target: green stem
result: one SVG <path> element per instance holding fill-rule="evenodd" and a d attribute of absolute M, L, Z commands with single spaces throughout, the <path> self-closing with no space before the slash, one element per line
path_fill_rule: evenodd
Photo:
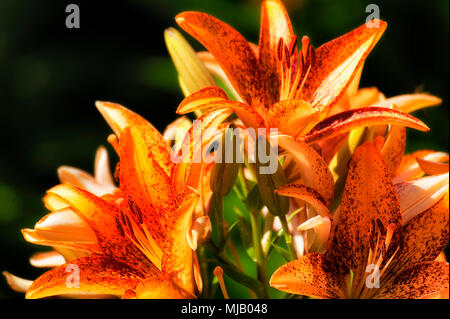
<path fill-rule="evenodd" d="M 224 222 L 223 203 L 223 198 L 222 196 L 218 194 L 214 194 L 215 206 L 214 213 L 215 211 L 215 216 L 218 235 L 218 239 L 219 243 L 218 246 L 222 249 L 224 248 L 226 233 Z"/>
<path fill-rule="evenodd" d="M 285 239 L 286 243 L 286 244 L 288 247 L 289 253 L 291 260 L 292 260 L 296 259 L 296 255 L 292 240 L 292 237 L 289 231 L 287 220 L 285 215 L 281 216 L 279 216 L 281 223 Z"/>
<path fill-rule="evenodd" d="M 262 294 L 259 298 L 268 298 L 268 282 L 267 273 L 266 260 L 262 248 L 261 241 L 260 226 L 258 222 L 258 214 L 250 211 L 250 220 L 252 231 L 252 237 L 257 267 L 257 275 L 258 279 L 263 285 Z"/>

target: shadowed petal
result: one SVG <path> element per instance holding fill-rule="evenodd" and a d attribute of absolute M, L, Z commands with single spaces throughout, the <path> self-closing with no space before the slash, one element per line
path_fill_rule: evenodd
<path fill-rule="evenodd" d="M 333 177 L 326 164 L 318 153 L 313 148 L 306 144 L 287 135 L 278 135 L 278 142 L 281 147 L 292 155 L 296 161 L 297 166 L 296 167 L 300 173 L 302 181 L 305 185 L 310 187 L 318 192 L 325 201 L 327 207 L 330 205 L 334 196 L 334 184 Z"/>
<path fill-rule="evenodd" d="M 227 24 L 207 14 L 198 12 L 184 12 L 176 16 L 176 21 L 182 28 L 206 47 L 209 52 L 213 54 L 225 72 L 228 78 L 242 98 L 248 103 L 257 106 L 261 106 L 261 99 L 262 85 L 259 67 L 256 55 L 248 43 L 243 36 Z"/>
<path fill-rule="evenodd" d="M 328 298 L 333 299 L 341 297 L 342 295 L 339 283 L 337 280 L 337 273 L 331 263 L 330 265 L 322 254 L 311 253 L 302 257 L 299 259 L 288 263 L 282 266 L 275 271 L 270 280 L 270 285 L 275 288 L 288 293 L 298 294 L 318 298 Z"/>
<path fill-rule="evenodd" d="M 324 200 L 319 193 L 310 187 L 304 185 L 298 184 L 289 184 L 274 191 L 280 195 L 291 197 L 303 200 L 308 203 L 312 205 L 312 207 L 316 210 L 318 214 L 324 217 L 329 217 L 329 211 L 326 205 Z"/>
<path fill-rule="evenodd" d="M 387 108 L 370 107 L 342 112 L 334 115 L 317 124 L 302 140 L 307 143 L 312 143 L 327 138 L 334 137 L 354 129 L 358 127 L 388 124 L 406 126 L 422 131 L 428 131 L 429 129 L 423 122 L 407 114 Z"/>

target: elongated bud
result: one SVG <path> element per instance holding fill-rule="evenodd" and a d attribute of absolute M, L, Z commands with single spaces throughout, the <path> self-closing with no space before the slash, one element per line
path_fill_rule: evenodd
<path fill-rule="evenodd" d="M 256 144 L 256 175 L 259 192 L 264 203 L 268 208 L 270 213 L 276 216 L 283 216 L 289 211 L 289 198 L 281 196 L 275 193 L 276 189 L 287 184 L 286 178 L 280 164 L 276 153 L 272 152 L 271 147 L 265 136 L 260 135 Z M 265 166 L 261 161 L 264 157 L 269 159 Z M 274 167 L 274 163 L 277 165 Z M 273 169 L 267 169 L 271 167 Z"/>
<path fill-rule="evenodd" d="M 217 194 L 223 196 L 227 195 L 231 190 L 234 185 L 239 172 L 240 164 L 243 161 L 241 149 L 241 144 L 236 134 L 234 134 L 234 127 L 231 126 L 224 130 L 219 148 L 216 152 L 215 157 L 215 161 L 212 168 L 210 182 L 210 186 L 212 191 Z"/>
<path fill-rule="evenodd" d="M 165 30 L 164 35 L 165 41 L 170 55 L 179 75 L 179 81 L 184 95 L 187 96 L 205 87 L 211 86 L 215 86 L 216 84 L 213 78 L 208 71 L 202 61 L 198 58 L 196 53 L 183 36 L 175 28 L 169 28 Z"/>

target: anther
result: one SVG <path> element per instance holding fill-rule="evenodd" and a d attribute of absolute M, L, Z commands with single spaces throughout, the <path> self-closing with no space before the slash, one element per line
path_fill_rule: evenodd
<path fill-rule="evenodd" d="M 277 46 L 278 58 L 279 61 L 282 61 L 283 55 L 283 49 L 284 45 L 283 42 L 283 38 L 279 38 Z"/>
<path fill-rule="evenodd" d="M 213 272 L 214 274 L 218 279 L 221 290 L 225 299 L 229 299 L 229 296 L 227 292 L 223 278 L 223 270 L 220 266 L 216 266 Z"/>

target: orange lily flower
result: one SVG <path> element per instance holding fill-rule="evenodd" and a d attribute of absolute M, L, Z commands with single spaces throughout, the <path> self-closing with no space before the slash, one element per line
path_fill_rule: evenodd
<path fill-rule="evenodd" d="M 365 25 L 323 45 L 316 50 L 311 46 L 307 37 L 303 37 L 301 50 L 297 53 L 297 38 L 293 32 L 290 20 L 281 1 L 275 0 L 265 0 L 262 5 L 261 25 L 259 46 L 255 47 L 245 40 L 243 36 L 227 24 L 207 14 L 198 12 L 184 12 L 176 16 L 177 23 L 186 31 L 206 47 L 222 71 L 239 96 L 241 101 L 232 101 L 219 87 L 207 87 L 187 96 L 176 111 L 181 114 L 207 108 L 226 107 L 233 109 L 243 123 L 248 127 L 277 128 L 281 133 L 301 138 L 304 142 L 311 143 L 342 134 L 356 127 L 372 125 L 389 124 L 403 125 L 424 131 L 429 130 L 422 122 L 402 112 L 385 107 L 361 108 L 342 112 L 325 119 L 330 109 L 342 96 L 359 71 L 365 59 L 378 41 L 386 27 L 386 23 L 378 20 L 379 28 L 369 28 Z"/>
<path fill-rule="evenodd" d="M 448 189 L 443 198 L 430 208 L 414 216 L 403 225 L 400 205 L 389 173 L 377 148 L 371 143 L 367 142 L 357 149 L 349 165 L 349 170 L 342 202 L 335 216 L 335 228 L 331 245 L 325 254 L 312 253 L 304 256 L 279 268 L 273 275 L 270 282 L 271 286 L 289 293 L 300 294 L 318 298 L 430 298 L 448 294 L 449 282 L 449 267 L 447 262 L 435 261 L 449 239 Z"/>
<path fill-rule="evenodd" d="M 89 251 L 80 247 L 75 247 L 77 242 L 85 245 L 96 243 L 95 235 L 87 224 L 70 208 L 66 208 L 58 210 L 58 205 L 65 205 L 59 198 L 48 193 L 43 199 L 45 206 L 50 210 L 55 212 L 47 215 L 43 218 L 35 225 L 35 229 L 23 229 L 22 233 L 27 241 L 35 244 L 51 246 L 54 250 L 46 252 L 35 253 L 30 259 L 30 264 L 35 267 L 44 268 L 51 268 L 59 266 L 67 262 L 77 258 L 90 255 Z M 115 185 L 110 171 L 108 154 L 106 148 L 102 146 L 98 148 L 95 158 L 94 176 L 80 169 L 68 166 L 61 166 L 58 170 L 58 176 L 61 183 L 73 185 L 97 195 L 98 196 L 111 195 L 118 190 Z M 33 282 L 16 276 L 5 271 L 3 273 L 12 289 L 19 292 L 25 292 Z M 73 243 L 68 247 L 65 243 L 67 242 Z"/>
<path fill-rule="evenodd" d="M 39 222 L 35 230 L 24 230 L 25 239 L 31 233 L 41 234 L 47 230 L 46 235 L 54 235 L 36 243 L 86 252 L 85 256 L 76 258 L 45 273 L 31 284 L 26 293 L 26 298 L 39 298 L 57 295 L 95 296 L 104 295 L 128 298 L 193 298 L 202 289 L 202 285 L 196 253 L 191 246 L 195 245 L 205 218 L 195 219 L 194 211 L 198 201 L 198 189 L 201 164 L 184 162 L 178 164 L 172 163 L 169 144 L 151 124 L 135 113 L 117 104 L 97 101 L 97 107 L 115 133 L 108 138 L 121 158 L 115 175 L 120 182 L 120 189 L 102 195 L 85 186 L 93 186 L 89 183 L 81 185 L 77 179 L 65 179 L 71 183 L 60 184 L 50 189 L 44 199 L 46 205 L 52 212 Z M 206 113 L 199 118 L 203 131 L 218 124 L 231 114 L 230 110 L 222 109 Z M 79 285 L 74 288 L 66 284 L 68 267 L 79 267 Z M 185 139 L 184 143 L 198 147 L 193 140 Z M 67 172 L 75 172 L 64 168 L 62 176 L 67 177 Z M 44 228 L 46 223 L 50 225 L 50 230 Z M 192 157 L 192 149 L 186 156 Z"/>

